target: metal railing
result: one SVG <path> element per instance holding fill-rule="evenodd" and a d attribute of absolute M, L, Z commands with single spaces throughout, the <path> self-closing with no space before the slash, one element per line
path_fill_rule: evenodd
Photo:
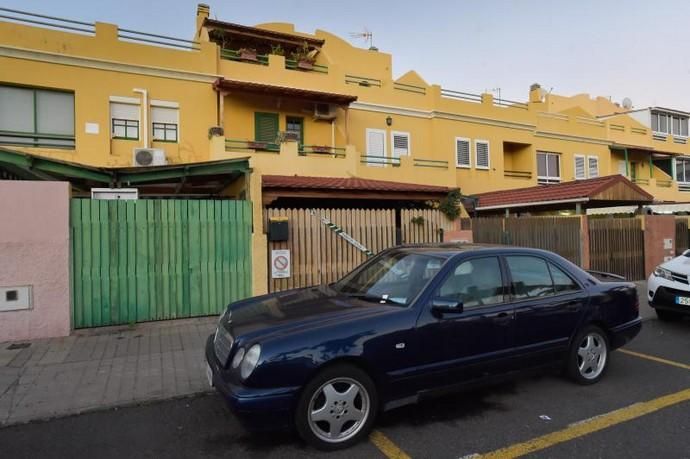
<path fill-rule="evenodd" d="M 364 164 L 380 166 L 389 165 L 396 167 L 400 167 L 400 159 L 391 157 L 370 155 L 362 155 L 360 162 Z"/>
<path fill-rule="evenodd" d="M 20 146 L 43 147 L 73 149 L 75 146 L 75 135 L 33 133 L 10 131 L 0 131 L 0 144 Z"/>
<path fill-rule="evenodd" d="M 656 183 L 658 187 L 671 188 L 673 183 L 673 181 L 669 179 L 658 179 L 657 178 Z"/>
<path fill-rule="evenodd" d="M 631 181 L 636 184 L 645 185 L 649 185 L 650 182 L 649 179 L 643 178 L 639 178 L 635 177 L 637 178 L 632 178 Z"/>
<path fill-rule="evenodd" d="M 191 50 L 199 50 L 199 42 L 163 35 L 154 34 L 146 32 L 141 32 L 129 29 L 118 28 L 118 38 L 123 39 L 128 41 L 139 42 L 161 45 L 166 47 L 170 47 Z"/>
<path fill-rule="evenodd" d="M 667 134 L 663 133 L 658 133 L 654 132 L 652 136 L 653 138 L 653 140 L 660 141 L 667 141 Z"/>
<path fill-rule="evenodd" d="M 422 167 L 437 168 L 448 169 L 449 163 L 447 160 L 435 160 L 419 158 L 413 158 L 413 165 L 417 167 Z"/>
<path fill-rule="evenodd" d="M 422 95 L 426 95 L 426 89 L 425 87 L 407 84 L 397 82 L 393 82 L 393 87 L 394 89 L 413 93 Z"/>
<path fill-rule="evenodd" d="M 231 139 L 226 139 L 225 144 L 226 150 L 244 150 L 265 151 L 277 153 L 280 152 L 280 144 L 272 142 L 268 142 L 255 140 Z"/>
<path fill-rule="evenodd" d="M 220 49 L 220 55 L 221 59 L 231 60 L 257 64 L 262 65 L 268 65 L 268 55 L 256 55 L 256 60 L 242 58 L 241 54 L 238 50 Z"/>
<path fill-rule="evenodd" d="M 304 156 L 309 155 L 316 155 L 336 157 L 341 158 L 346 156 L 345 152 L 345 148 L 334 147 L 314 145 L 301 145 L 299 149 L 299 154 Z"/>
<path fill-rule="evenodd" d="M 546 112 L 538 112 L 537 116 L 544 118 L 554 119 L 562 121 L 568 121 L 568 116 L 563 114 Z"/>
<path fill-rule="evenodd" d="M 9 21 L 34 25 L 39 25 L 57 29 L 67 30 L 75 32 L 80 32 L 90 34 L 95 34 L 95 23 L 74 20 L 51 16 L 32 13 L 8 8 L 0 7 L 0 18 Z"/>
<path fill-rule="evenodd" d="M 631 127 L 631 133 L 636 134 L 642 135 L 646 135 L 647 134 L 647 130 L 643 128 L 633 127 Z"/>
<path fill-rule="evenodd" d="M 494 106 L 510 108 L 517 108 L 527 110 L 528 108 L 528 104 L 523 102 L 513 101 L 512 100 L 497 98 L 499 99 L 494 99 Z"/>
<path fill-rule="evenodd" d="M 532 177 L 532 172 L 528 171 L 505 170 L 504 170 L 504 177 L 516 178 L 525 179 L 531 179 Z"/>
<path fill-rule="evenodd" d="M 345 77 L 345 84 L 356 84 L 360 86 L 369 87 L 381 87 L 382 83 L 380 79 L 377 79 L 346 74 Z"/>
<path fill-rule="evenodd" d="M 291 70 L 310 71 L 327 74 L 328 72 L 328 67 L 323 65 L 315 64 L 309 64 L 309 66 L 300 65 L 298 61 L 290 59 L 285 59 L 285 68 Z"/>
<path fill-rule="evenodd" d="M 482 99 L 481 95 L 477 94 L 463 92 L 450 90 L 441 88 L 441 96 L 443 97 L 461 100 L 477 103 L 481 103 Z"/>

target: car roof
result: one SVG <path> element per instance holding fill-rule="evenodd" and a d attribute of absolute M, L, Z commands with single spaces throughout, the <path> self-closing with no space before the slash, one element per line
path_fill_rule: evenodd
<path fill-rule="evenodd" d="M 483 251 L 500 252 L 506 251 L 530 253 L 534 254 L 539 253 L 550 253 L 540 249 L 528 248 L 496 244 L 468 243 L 428 243 L 426 244 L 407 244 L 394 247 L 390 249 L 414 253 L 424 253 L 445 258 L 449 258 L 462 253 L 467 253 Z"/>

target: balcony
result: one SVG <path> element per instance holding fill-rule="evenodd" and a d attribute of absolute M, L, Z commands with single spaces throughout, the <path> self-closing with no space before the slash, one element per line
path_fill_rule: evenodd
<path fill-rule="evenodd" d="M 307 156 L 311 155 L 322 156 L 329 156 L 338 158 L 345 157 L 346 153 L 346 149 L 344 148 L 324 146 L 314 145 L 300 145 L 298 151 L 300 156 Z"/>
<path fill-rule="evenodd" d="M 279 153 L 281 148 L 279 143 L 268 142 L 255 140 L 231 139 L 225 139 L 225 151 L 253 151 L 266 152 Z"/>
<path fill-rule="evenodd" d="M 521 179 L 530 180 L 532 179 L 532 172 L 528 171 L 506 170 L 504 170 L 504 177 L 509 178 Z"/>
<path fill-rule="evenodd" d="M 221 59 L 257 65 L 269 66 L 269 54 L 259 54 L 249 51 L 226 49 L 220 49 L 220 55 Z M 320 65 L 312 62 L 289 59 L 285 58 L 284 68 L 290 70 L 328 74 L 328 67 L 324 65 Z"/>

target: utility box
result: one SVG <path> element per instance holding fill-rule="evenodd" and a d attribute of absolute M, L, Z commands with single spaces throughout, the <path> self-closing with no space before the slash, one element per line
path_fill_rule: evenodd
<path fill-rule="evenodd" d="M 272 242 L 287 241 L 289 238 L 289 232 L 288 217 L 269 217 L 268 240 Z"/>

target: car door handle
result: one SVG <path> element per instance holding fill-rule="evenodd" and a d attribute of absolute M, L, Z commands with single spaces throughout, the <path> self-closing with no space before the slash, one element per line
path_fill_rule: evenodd
<path fill-rule="evenodd" d="M 581 305 L 580 301 L 574 300 L 569 302 L 568 302 L 565 307 L 567 311 L 576 311 L 580 309 Z"/>
<path fill-rule="evenodd" d="M 487 318 L 498 324 L 503 325 L 509 323 L 513 318 L 513 313 L 505 311 L 493 314 L 489 314 L 485 316 Z"/>

